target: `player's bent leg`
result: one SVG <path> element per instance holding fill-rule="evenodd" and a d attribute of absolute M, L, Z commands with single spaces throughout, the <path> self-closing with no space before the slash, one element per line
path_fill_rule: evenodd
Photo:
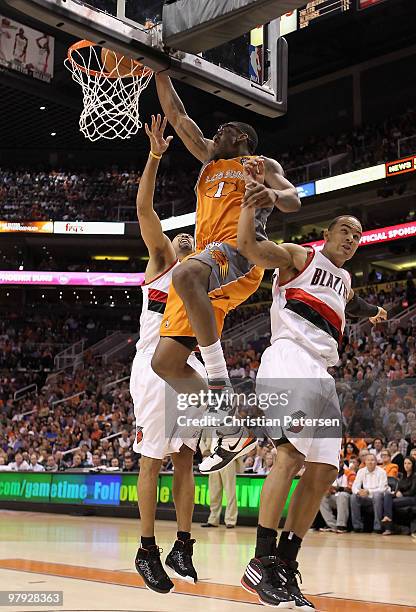
<path fill-rule="evenodd" d="M 186 347 L 178 338 L 164 336 L 160 338 L 151 362 L 151 366 L 154 372 L 174 389 L 178 393 L 197 393 L 202 390 L 207 391 L 207 386 L 204 380 L 187 362 L 190 355 L 195 347 L 195 342 Z M 188 340 L 194 341 L 193 337 Z"/>
<path fill-rule="evenodd" d="M 174 465 L 173 486 L 173 494 L 177 520 L 178 529 L 177 534 L 177 539 L 171 551 L 166 559 L 166 565 L 172 569 L 177 577 L 193 582 L 197 582 L 197 573 L 192 561 L 193 547 L 195 540 L 191 538 L 191 529 L 194 501 L 193 450 L 184 444 L 178 453 L 172 453 L 172 460 Z"/>
<path fill-rule="evenodd" d="M 175 269 L 172 276 L 172 282 L 179 296 L 183 301 L 192 328 L 199 345 L 208 346 L 218 341 L 218 333 L 216 321 L 213 308 L 208 294 L 209 286 L 209 280 L 211 273 L 211 268 L 204 263 L 195 259 L 188 259 Z"/>
<path fill-rule="evenodd" d="M 156 592 L 165 594 L 170 592 L 175 587 L 162 565 L 160 557 L 160 551 L 156 543 L 154 533 L 154 528 L 157 498 L 157 484 L 162 460 L 148 457 L 142 456 L 140 462 L 140 470 L 137 487 L 138 493 L 138 501 L 142 528 L 141 545 L 136 554 L 135 565 L 137 571 L 143 579 L 147 588 Z"/>

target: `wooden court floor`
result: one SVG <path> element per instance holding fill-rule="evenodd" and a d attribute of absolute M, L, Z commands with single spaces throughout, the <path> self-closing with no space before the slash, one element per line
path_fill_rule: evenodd
<path fill-rule="evenodd" d="M 196 524 L 193 534 L 197 541 L 194 558 L 201 580 L 195 585 L 175 579 L 175 593 L 160 595 L 147 591 L 134 568 L 139 524 L 135 520 L 59 515 L 25 512 L 0 511 L 0 590 L 63 591 L 64 606 L 34 606 L 0 607 L 8 612 L 60 611 L 65 612 L 182 612 L 186 610 L 210 612 L 253 611 L 262 609 L 254 597 L 238 586 L 245 565 L 252 555 L 255 529 L 246 527 L 227 530 L 223 527 L 212 530 L 202 529 Z M 367 534 L 323 534 L 310 532 L 305 539 L 300 558 L 304 592 L 310 596 L 320 612 L 416 612 L 416 542 L 408 536 L 385 537 Z M 174 523 L 158 521 L 157 526 L 158 543 L 167 555 L 175 535 Z"/>

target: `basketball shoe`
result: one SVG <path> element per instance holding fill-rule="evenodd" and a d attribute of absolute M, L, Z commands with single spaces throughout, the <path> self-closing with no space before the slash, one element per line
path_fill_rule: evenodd
<path fill-rule="evenodd" d="M 169 567 L 174 571 L 178 578 L 196 583 L 198 579 L 196 570 L 195 570 L 192 559 L 193 552 L 194 538 L 186 541 L 176 540 L 176 541 L 171 551 L 167 557 L 165 563 Z"/>
<path fill-rule="evenodd" d="M 157 545 L 152 545 L 147 549 L 139 548 L 136 555 L 135 564 L 136 569 L 143 579 L 147 588 L 156 592 L 166 594 L 172 591 L 174 587 L 174 585 L 167 574 L 161 562 L 160 555 L 162 551 Z"/>
<path fill-rule="evenodd" d="M 241 580 L 241 584 L 245 590 L 257 594 L 260 603 L 282 609 L 294 609 L 295 605 L 293 598 L 286 587 L 287 580 L 285 574 L 281 574 L 277 558 L 273 556 L 257 558 L 254 558 L 250 561 Z"/>
<path fill-rule="evenodd" d="M 237 458 L 245 455 L 257 446 L 257 438 L 248 436 L 248 429 L 241 427 L 239 437 L 226 436 L 220 437 L 213 453 L 204 459 L 199 466 L 200 473 L 212 473 L 223 469 Z"/>

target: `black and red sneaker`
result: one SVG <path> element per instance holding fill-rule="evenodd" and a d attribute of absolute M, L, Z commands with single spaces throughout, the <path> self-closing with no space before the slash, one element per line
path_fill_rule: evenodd
<path fill-rule="evenodd" d="M 141 548 L 138 549 L 135 560 L 135 566 L 137 571 L 143 579 L 147 588 L 159 593 L 166 594 L 172 591 L 174 587 L 173 583 L 166 572 L 161 562 L 160 553 L 163 552 L 157 545 L 151 545 L 147 549 Z"/>
<path fill-rule="evenodd" d="M 177 577 L 190 582 L 196 583 L 198 579 L 196 571 L 192 560 L 193 550 L 193 546 L 195 542 L 195 539 L 191 539 L 186 541 L 176 540 L 176 541 L 171 551 L 165 560 L 166 565 L 172 569 Z"/>
<path fill-rule="evenodd" d="M 278 559 L 274 556 L 266 556 L 258 559 L 254 558 L 250 561 L 241 580 L 241 584 L 245 590 L 257 594 L 260 603 L 282 609 L 294 609 L 295 605 L 293 598 L 286 588 L 287 578 L 285 574 L 280 572 Z"/>
<path fill-rule="evenodd" d="M 315 608 L 314 604 L 303 595 L 298 584 L 298 577 L 302 584 L 302 578 L 298 568 L 298 562 L 292 561 L 279 562 L 278 559 L 279 566 L 281 573 L 285 575 L 287 580 L 286 587 L 288 591 L 295 603 L 295 609 L 304 612 L 310 612 L 316 609 Z"/>

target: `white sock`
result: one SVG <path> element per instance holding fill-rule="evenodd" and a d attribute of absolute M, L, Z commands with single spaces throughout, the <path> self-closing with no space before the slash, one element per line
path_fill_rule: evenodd
<path fill-rule="evenodd" d="M 220 340 L 218 340 L 213 344 L 205 347 L 199 346 L 202 358 L 206 368 L 209 380 L 216 379 L 229 381 L 229 377 L 223 352 Z"/>

